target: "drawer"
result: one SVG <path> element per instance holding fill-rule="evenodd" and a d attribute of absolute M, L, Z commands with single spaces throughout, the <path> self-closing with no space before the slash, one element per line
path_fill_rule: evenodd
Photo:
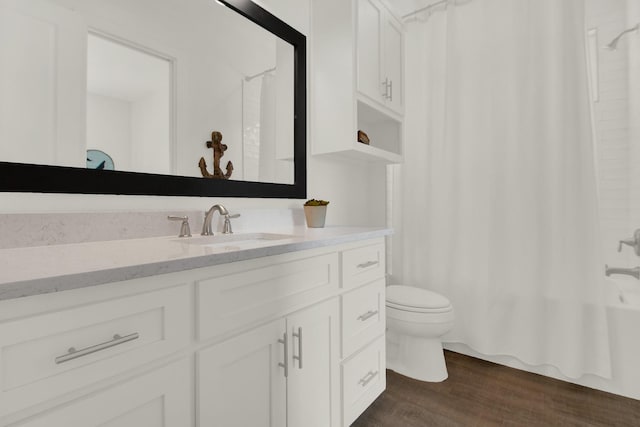
<path fill-rule="evenodd" d="M 334 294 L 339 290 L 338 253 L 328 254 L 252 268 L 252 261 L 243 265 L 243 271 L 211 278 L 196 282 L 198 312 L 197 316 L 198 336 L 200 340 L 204 340 L 284 315 L 298 308 L 309 305 Z"/>
<path fill-rule="evenodd" d="M 385 277 L 385 247 L 384 243 L 366 246 L 344 251 L 342 253 L 342 287 L 347 289 L 356 287 L 370 282 Z"/>
<path fill-rule="evenodd" d="M 350 426 L 364 411 L 386 388 L 385 345 L 384 337 L 380 337 L 342 365 L 343 403 L 343 426 Z"/>
<path fill-rule="evenodd" d="M 0 323 L 0 417 L 11 412 L 17 411 L 140 366 L 176 351 L 188 344 L 191 336 L 189 316 L 191 301 L 189 287 L 179 286 L 157 291 L 105 301 L 34 316 Z"/>
<path fill-rule="evenodd" d="M 378 336 L 384 334 L 385 328 L 385 279 L 379 279 L 370 284 L 356 289 L 342 295 L 342 358 L 347 357 L 355 351 L 371 341 Z"/>
<path fill-rule="evenodd" d="M 182 427 L 191 425 L 191 373 L 189 363 L 185 358 L 179 361 L 96 393 L 22 422 L 11 424 L 11 427 L 52 427 L 56 426 L 109 427 L 149 427 L 153 426 Z"/>

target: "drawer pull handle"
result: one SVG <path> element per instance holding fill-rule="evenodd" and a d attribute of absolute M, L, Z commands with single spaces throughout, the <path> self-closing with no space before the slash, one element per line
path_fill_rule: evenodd
<path fill-rule="evenodd" d="M 359 320 L 363 321 L 363 322 L 374 316 L 376 316 L 379 312 L 378 310 L 372 311 L 370 310 L 365 313 L 359 316 L 358 319 Z"/>
<path fill-rule="evenodd" d="M 368 385 L 369 381 L 370 382 L 378 375 L 379 371 L 370 371 L 357 383 L 365 387 Z"/>
<path fill-rule="evenodd" d="M 379 262 L 377 261 L 367 261 L 369 262 L 362 263 L 357 265 L 357 268 L 364 269 L 362 268 L 366 268 L 379 264 Z"/>
<path fill-rule="evenodd" d="M 280 362 L 279 361 L 278 366 L 283 368 L 284 370 L 284 375 L 286 379 L 288 376 L 288 372 L 289 368 L 288 363 L 288 337 L 286 331 L 283 335 L 283 338 L 278 340 L 278 344 L 279 343 L 283 344 L 284 348 L 284 363 Z"/>
<path fill-rule="evenodd" d="M 293 359 L 298 361 L 298 369 L 302 369 L 303 366 L 302 361 L 302 329 L 300 326 L 297 333 L 295 332 L 292 333 L 293 337 L 298 339 L 298 355 L 293 354 Z"/>
<path fill-rule="evenodd" d="M 122 336 L 115 334 L 112 340 L 107 342 L 84 348 L 84 349 L 77 350 L 73 347 L 69 348 L 67 354 L 55 358 L 55 363 L 60 364 L 94 353 L 140 338 L 138 333 L 133 333 L 129 335 Z"/>

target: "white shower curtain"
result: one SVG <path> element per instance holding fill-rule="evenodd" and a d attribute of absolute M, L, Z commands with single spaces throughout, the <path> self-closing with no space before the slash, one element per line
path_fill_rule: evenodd
<path fill-rule="evenodd" d="M 602 291 L 603 264 L 600 254 L 595 177 L 591 139 L 584 40 L 583 0 L 477 0 L 450 7 L 447 12 L 433 14 L 425 24 L 411 24 L 407 52 L 421 55 L 408 66 L 405 164 L 396 169 L 394 197 L 401 202 L 393 221 L 398 233 L 394 250 L 394 274 L 405 284 L 437 290 L 452 299 L 457 324 L 444 341 L 464 343 L 482 354 L 513 356 L 530 365 L 552 365 L 572 379 L 589 374 L 611 377 L 606 316 Z"/>

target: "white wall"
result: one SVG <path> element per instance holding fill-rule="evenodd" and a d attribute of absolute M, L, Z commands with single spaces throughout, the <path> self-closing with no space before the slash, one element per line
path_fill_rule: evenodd
<path fill-rule="evenodd" d="M 631 175 L 629 192 L 630 208 L 630 217 L 629 230 L 636 228 L 640 228 L 640 33 L 631 33 L 627 39 L 629 56 L 628 63 L 629 68 L 628 72 L 629 80 L 629 122 L 630 126 L 629 133 L 629 138 L 631 150 Z M 627 0 L 627 28 L 630 28 L 640 22 L 640 2 L 637 0 Z"/>
<path fill-rule="evenodd" d="M 618 241 L 630 237 L 633 233 L 634 226 L 630 226 L 630 196 L 631 184 L 630 177 L 632 165 L 631 158 L 629 110 L 629 43 L 633 37 L 627 37 L 619 43 L 617 50 L 613 51 L 603 48 L 623 30 L 627 28 L 627 0 L 587 0 L 586 5 L 586 25 L 588 29 L 597 29 L 598 57 L 598 65 L 599 101 L 594 103 L 594 117 L 596 133 L 596 147 L 599 194 L 599 210 L 605 262 L 610 265 L 619 266 L 626 266 L 633 261 L 631 257 L 632 251 L 628 250 L 617 252 Z M 636 226 L 640 228 L 640 221 Z"/>
<path fill-rule="evenodd" d="M 385 169 L 383 165 L 351 162 L 334 157 L 308 156 L 307 170 L 308 180 L 308 197 L 328 199 L 331 203 L 327 216 L 327 225 L 384 225 L 385 205 Z M 224 203 L 230 210 L 244 208 L 299 208 L 304 201 L 287 199 L 260 199 L 135 196 L 0 193 L 0 213 L 39 212 L 74 212 L 129 211 L 205 209 L 215 203 Z M 309 0 L 260 0 L 259 4 L 291 24 L 295 28 L 310 37 Z M 309 134 L 307 153 L 311 152 L 309 146 L 314 135 Z M 316 123 L 315 126 L 331 126 L 331 123 Z M 308 105 L 313 105 L 312 94 L 310 92 Z M 204 142 L 206 139 L 199 138 L 194 143 Z M 312 46 L 308 39 L 307 45 Z"/>
<path fill-rule="evenodd" d="M 117 170 L 131 170 L 131 120 L 132 108 L 131 103 L 118 99 L 89 93 L 87 97 L 87 148 L 100 150 L 108 154 L 112 159 Z"/>
<path fill-rule="evenodd" d="M 72 12 L 45 4 L 41 8 L 25 2 L 4 2 L 0 11 L 0 159 L 15 162 L 81 167 L 86 167 L 85 138 L 86 133 L 85 124 L 86 86 L 85 82 L 86 52 L 86 28 Z M 56 94 L 64 94 L 63 100 Z"/>
<path fill-rule="evenodd" d="M 170 128 L 169 124 L 170 112 L 170 91 L 160 89 L 156 92 L 132 103 L 131 114 L 131 140 L 136 142 L 130 145 L 132 151 L 131 155 L 134 168 L 130 170 L 148 173 L 171 174 L 171 165 Z M 167 87 L 169 80 L 167 75 Z"/>

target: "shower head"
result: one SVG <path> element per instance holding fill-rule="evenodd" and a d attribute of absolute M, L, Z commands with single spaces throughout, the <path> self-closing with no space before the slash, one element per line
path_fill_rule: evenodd
<path fill-rule="evenodd" d="M 629 29 L 623 31 L 608 44 L 604 47 L 607 49 L 612 51 L 617 49 L 617 46 L 621 38 L 626 34 L 631 32 L 638 31 L 640 28 L 640 22 L 633 27 Z"/>

